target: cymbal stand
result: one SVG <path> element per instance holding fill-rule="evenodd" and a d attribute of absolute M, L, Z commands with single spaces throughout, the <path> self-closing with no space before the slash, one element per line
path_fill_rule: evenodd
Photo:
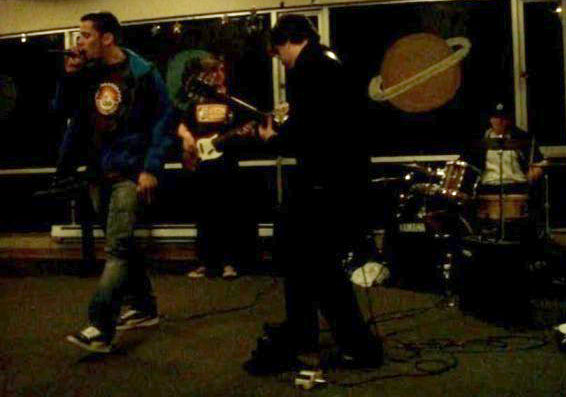
<path fill-rule="evenodd" d="M 499 174 L 500 182 L 499 202 L 500 220 L 500 234 L 499 241 L 505 241 L 505 220 L 503 206 L 503 192 L 504 194 L 503 185 L 503 148 L 498 151 L 499 156 L 499 160 L 500 176 Z"/>
<path fill-rule="evenodd" d="M 545 173 L 544 178 L 544 187 L 545 191 L 544 196 L 545 203 L 544 203 L 545 225 L 545 234 L 544 238 L 549 239 L 551 235 L 550 224 L 550 209 L 549 186 L 549 178 L 547 173 Z"/>

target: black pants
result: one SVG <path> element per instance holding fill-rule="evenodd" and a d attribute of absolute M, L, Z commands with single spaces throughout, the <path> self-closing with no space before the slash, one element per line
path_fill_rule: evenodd
<path fill-rule="evenodd" d="M 341 197 L 324 190 L 310 189 L 295 191 L 287 209 L 282 214 L 277 226 L 275 237 L 277 262 L 285 278 L 285 292 L 287 320 L 292 339 L 296 341 L 297 349 L 307 349 L 317 346 L 319 334 L 318 312 L 320 312 L 332 327 L 337 344 L 344 349 L 354 351 L 363 351 L 376 346 L 377 341 L 365 323 L 359 308 L 353 287 L 340 263 L 343 253 L 350 248 L 361 235 L 359 217 L 354 208 L 343 201 Z"/>
<path fill-rule="evenodd" d="M 245 196 L 246 189 L 245 182 L 238 170 L 236 162 L 228 159 L 222 158 L 202 163 L 194 176 L 194 187 L 190 193 L 197 196 L 195 201 L 198 207 L 196 209 L 198 229 L 197 247 L 200 260 L 213 273 L 220 272 L 223 265 L 249 265 L 255 260 L 257 228 L 251 205 Z"/>

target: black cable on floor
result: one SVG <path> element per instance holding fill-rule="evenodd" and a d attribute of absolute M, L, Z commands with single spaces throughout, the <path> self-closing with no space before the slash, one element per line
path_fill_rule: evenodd
<path fill-rule="evenodd" d="M 187 317 L 175 318 L 174 321 L 191 321 L 201 319 L 212 316 L 225 314 L 237 312 L 251 309 L 258 305 L 262 297 L 267 294 L 276 287 L 278 283 L 277 279 L 274 276 L 269 286 L 264 289 L 257 292 L 254 298 L 251 303 L 245 305 L 221 309 L 218 309 L 207 312 L 202 313 L 198 313 Z M 174 319 L 165 315 L 165 320 L 170 321 Z"/>

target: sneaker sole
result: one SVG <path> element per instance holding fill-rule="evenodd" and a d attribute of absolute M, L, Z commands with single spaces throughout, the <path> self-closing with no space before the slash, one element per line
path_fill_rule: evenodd
<path fill-rule="evenodd" d="M 142 328 L 151 327 L 159 324 L 159 318 L 155 318 L 150 320 L 149 320 L 138 323 L 131 324 L 127 324 L 116 326 L 116 330 L 128 330 L 138 328 Z"/>
<path fill-rule="evenodd" d="M 203 273 L 192 273 L 192 272 L 188 274 L 187 277 L 191 279 L 200 279 L 205 277 L 206 275 Z"/>
<path fill-rule="evenodd" d="M 100 353 L 111 353 L 112 349 L 112 346 L 102 347 L 94 347 L 90 345 L 84 343 L 77 339 L 73 336 L 70 335 L 66 337 L 67 341 L 83 349 L 91 352 Z"/>

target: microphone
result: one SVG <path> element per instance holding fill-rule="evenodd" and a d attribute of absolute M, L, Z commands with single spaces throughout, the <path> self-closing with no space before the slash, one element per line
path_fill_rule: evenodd
<path fill-rule="evenodd" d="M 77 52 L 79 53 L 69 50 L 65 50 L 51 49 L 47 51 L 48 53 L 55 54 L 72 57 L 82 57 L 83 55 L 83 53 L 81 52 Z"/>

